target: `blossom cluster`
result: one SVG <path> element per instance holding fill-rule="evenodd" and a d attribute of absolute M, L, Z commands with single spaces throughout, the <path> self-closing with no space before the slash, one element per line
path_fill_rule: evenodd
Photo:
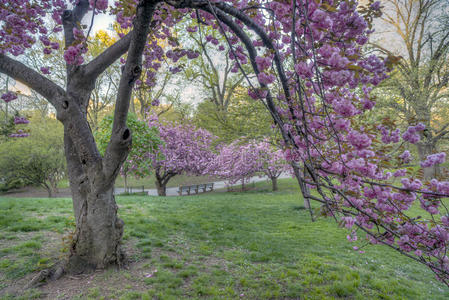
<path fill-rule="evenodd" d="M 18 125 L 19 124 L 28 124 L 30 122 L 26 117 L 22 117 L 16 116 L 14 118 L 14 124 Z"/>
<path fill-rule="evenodd" d="M 29 136 L 30 134 L 22 130 L 18 130 L 17 133 L 10 134 L 9 137 L 14 138 L 24 138 Z"/>
<path fill-rule="evenodd" d="M 155 115 L 150 115 L 147 121 L 149 127 L 154 127 L 158 128 L 159 134 L 162 144 L 158 148 L 151 152 L 145 154 L 151 159 L 151 168 L 161 174 L 180 174 L 203 175 L 207 167 L 214 157 L 213 149 L 212 145 L 216 138 L 205 129 L 197 128 L 190 124 L 180 124 L 160 121 Z"/>
<path fill-rule="evenodd" d="M 17 99 L 18 98 L 16 93 L 11 91 L 9 91 L 7 92 L 3 94 L 2 93 L 1 99 L 7 103 Z"/>

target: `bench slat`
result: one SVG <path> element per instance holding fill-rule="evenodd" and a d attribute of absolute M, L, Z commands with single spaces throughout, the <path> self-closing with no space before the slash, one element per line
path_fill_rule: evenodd
<path fill-rule="evenodd" d="M 179 186 L 178 193 L 179 195 L 183 195 L 184 192 L 186 192 L 188 196 L 189 195 L 194 192 L 197 194 L 202 190 L 202 192 L 213 191 L 213 187 L 214 183 L 207 183 L 205 184 L 201 184 L 185 186 Z"/>

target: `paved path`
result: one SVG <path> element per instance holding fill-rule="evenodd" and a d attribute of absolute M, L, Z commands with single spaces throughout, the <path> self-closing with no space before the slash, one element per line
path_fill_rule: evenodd
<path fill-rule="evenodd" d="M 179 187 L 171 187 L 166 189 L 167 196 L 178 196 L 178 193 Z M 220 189 L 225 188 L 227 187 L 226 182 L 227 181 L 217 181 L 219 182 L 214 182 L 214 189 Z M 252 177 L 249 182 L 249 183 L 258 182 L 262 181 L 269 180 L 267 176 L 260 177 L 256 176 L 257 177 Z M 149 196 L 158 196 L 157 194 L 157 190 L 155 189 L 145 189 L 144 191 L 148 193 Z M 125 192 L 124 188 L 115 188 L 115 194 L 117 195 L 122 194 Z M 291 175 L 287 174 L 281 174 L 279 178 L 277 179 L 286 178 L 291 178 Z M 143 190 L 137 188 L 132 190 L 132 192 L 140 192 Z M 240 182 L 232 185 L 230 186 L 238 186 L 242 184 Z"/>

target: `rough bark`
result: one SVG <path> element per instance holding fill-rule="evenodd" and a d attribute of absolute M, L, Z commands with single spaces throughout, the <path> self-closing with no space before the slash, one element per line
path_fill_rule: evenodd
<path fill-rule="evenodd" d="M 118 218 L 117 213 L 117 207 L 113 193 L 113 182 L 112 178 L 106 181 L 95 181 L 99 179 L 97 172 L 85 172 L 83 165 L 78 156 L 76 148 L 66 128 L 65 133 L 65 147 L 68 169 L 68 174 L 71 190 L 75 215 L 76 227 L 70 251 L 69 262 L 65 269 L 66 272 L 76 274 L 86 272 L 97 269 L 101 269 L 113 264 L 121 265 L 123 260 L 123 254 L 120 247 L 121 237 L 123 233 L 123 221 Z"/>
<path fill-rule="evenodd" d="M 70 252 L 69 263 L 67 269 L 69 273 L 82 273 L 91 270 L 107 268 L 110 265 L 121 265 L 124 259 L 124 254 L 121 249 L 121 241 L 124 223 L 117 215 L 117 207 L 113 193 L 113 187 L 98 193 L 94 191 L 78 194 L 78 198 L 73 197 L 73 200 L 81 204 L 79 217 L 76 220 L 76 229 Z"/>

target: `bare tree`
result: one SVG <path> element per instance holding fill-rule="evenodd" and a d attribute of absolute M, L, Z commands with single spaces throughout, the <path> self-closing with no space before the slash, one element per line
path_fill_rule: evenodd
<path fill-rule="evenodd" d="M 449 134 L 449 121 L 444 118 L 437 122 L 434 122 L 438 113 L 436 107 L 449 99 L 449 62 L 449 20 L 447 16 L 449 8 L 449 3 L 444 0 L 385 0 L 383 20 L 389 28 L 393 28 L 393 33 L 400 44 L 392 44 L 384 40 L 379 40 L 373 44 L 377 49 L 391 57 L 397 55 L 401 57 L 390 79 L 383 86 L 392 95 L 386 102 L 387 106 L 402 114 L 407 124 L 413 125 L 420 121 L 425 124 L 427 128 L 424 132 L 420 141 L 417 145 L 420 160 L 424 160 L 430 154 L 437 152 L 438 142 Z M 431 178 L 438 174 L 437 166 L 424 168 L 424 177 Z"/>
<path fill-rule="evenodd" d="M 186 71 L 187 78 L 198 81 L 202 85 L 202 89 L 208 100 L 215 104 L 218 111 L 226 112 L 232 98 L 236 95 L 238 87 L 242 85 L 245 77 L 240 73 L 234 74 L 234 62 L 231 62 L 229 55 L 229 50 L 224 54 L 211 49 L 205 41 L 201 29 L 196 33 L 191 33 L 189 36 L 190 40 L 195 43 L 201 54 L 198 60 L 193 61 L 191 67 Z"/>

